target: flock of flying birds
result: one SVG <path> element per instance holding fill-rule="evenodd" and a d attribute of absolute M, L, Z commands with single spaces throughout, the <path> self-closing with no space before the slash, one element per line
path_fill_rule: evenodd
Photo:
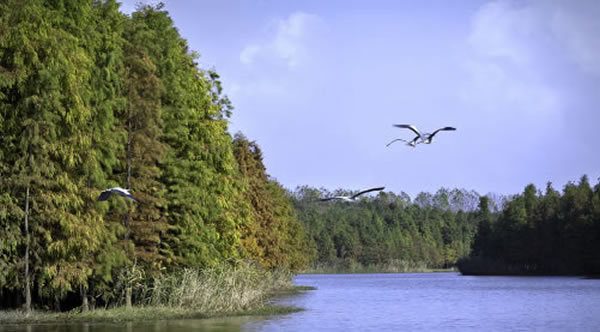
<path fill-rule="evenodd" d="M 434 136 L 441 131 L 455 131 L 457 128 L 445 126 L 436 130 L 431 133 L 423 133 L 418 130 L 414 125 L 406 124 L 395 124 L 392 126 L 400 128 L 409 129 L 417 135 L 411 140 L 407 140 L 400 138 L 395 139 L 390 142 L 385 146 L 389 146 L 395 142 L 400 141 L 405 142 L 409 146 L 414 148 L 418 144 L 431 144 Z M 355 202 L 359 196 L 370 192 L 383 190 L 386 187 L 377 187 L 364 190 L 350 196 L 334 196 L 320 199 L 320 201 L 324 201 L 337 200 L 349 202 Z"/>
<path fill-rule="evenodd" d="M 399 138 L 393 140 L 386 145 L 388 147 L 395 142 L 402 141 L 407 145 L 414 148 L 418 144 L 431 144 L 434 136 L 441 131 L 454 131 L 457 129 L 453 127 L 443 127 L 436 130 L 431 133 L 421 133 L 414 125 L 404 124 L 393 124 L 394 127 L 409 129 L 417 135 L 411 140 L 407 140 Z M 129 189 L 125 189 L 120 187 L 115 187 L 103 190 L 97 200 L 98 201 L 106 201 L 112 194 L 116 194 L 122 196 L 136 202 L 134 197 L 130 193 Z M 334 196 L 320 199 L 320 201 L 326 201 L 337 200 L 349 202 L 355 202 L 359 196 L 370 192 L 383 190 L 386 187 L 377 187 L 364 190 L 350 196 Z"/>

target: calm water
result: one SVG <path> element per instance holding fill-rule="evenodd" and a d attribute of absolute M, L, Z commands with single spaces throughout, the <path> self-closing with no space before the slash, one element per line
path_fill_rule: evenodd
<path fill-rule="evenodd" d="M 457 273 L 436 273 L 432 274 L 370 274 L 348 275 L 304 275 L 296 277 L 296 284 L 314 286 L 319 289 L 293 298 L 282 299 L 280 303 L 305 307 L 307 311 L 246 324 L 244 328 L 255 330 L 278 331 L 353 330 L 543 330 L 600 331 L 600 280 L 591 280 L 574 277 L 478 277 L 462 276 Z"/>
<path fill-rule="evenodd" d="M 477 277 L 461 276 L 455 273 L 437 273 L 433 274 L 368 274 L 346 275 L 303 275 L 296 277 L 296 284 L 318 287 L 316 291 L 308 291 L 301 295 L 278 299 L 276 303 L 304 307 L 305 311 L 288 315 L 264 318 L 256 317 L 148 322 L 142 323 L 55 325 L 33 326 L 0 326 L 0 331 L 112 332 L 127 331 L 153 331 L 157 332 L 194 331 L 314 331 L 417 330 L 524 330 L 600 331 L 600 280 L 590 280 L 574 277 Z"/>

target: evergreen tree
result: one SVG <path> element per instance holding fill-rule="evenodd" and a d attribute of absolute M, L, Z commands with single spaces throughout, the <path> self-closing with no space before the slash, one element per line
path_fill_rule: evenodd
<path fill-rule="evenodd" d="M 288 267 L 296 271 L 307 266 L 310 256 L 304 230 L 296 219 L 295 212 L 284 189 L 275 181 L 269 179 L 263 162 L 262 151 L 255 142 L 248 141 L 243 135 L 238 133 L 234 140 L 234 152 L 241 174 L 248 182 L 245 199 L 250 202 L 252 208 L 251 221 L 242 226 L 242 243 L 248 255 L 266 267 Z"/>
<path fill-rule="evenodd" d="M 124 149 L 122 183 L 132 190 L 137 200 L 135 206 L 127 201 L 128 211 L 124 217 L 126 228 L 134 243 L 134 257 L 144 264 L 150 271 L 157 271 L 173 259 L 162 243 L 161 239 L 167 231 L 166 209 L 165 187 L 160 180 L 160 165 L 167 151 L 167 145 L 161 142 L 162 130 L 161 103 L 162 84 L 156 73 L 156 67 L 147 54 L 144 45 L 149 32 L 143 22 L 132 20 L 125 30 L 126 41 L 123 80 L 127 103 L 122 116 L 123 125 L 127 135 Z"/>
<path fill-rule="evenodd" d="M 11 284 L 24 286 L 26 308 L 30 309 L 32 294 L 30 287 L 37 288 L 37 296 L 59 300 L 69 292 L 87 286 L 87 278 L 92 274 L 93 266 L 91 259 L 100 247 L 105 236 L 101 215 L 93 208 L 89 208 L 93 193 L 85 189 L 89 179 L 82 175 L 81 169 L 91 150 L 89 126 L 93 117 L 90 94 L 91 73 L 94 64 L 89 53 L 81 46 L 88 42 L 86 32 L 91 29 L 93 10 L 91 4 L 81 4 L 75 1 L 48 3 L 41 1 L 9 3 L 11 10 L 3 14 L 10 25 L 5 31 L 0 52 L 1 66 L 7 69 L 8 79 L 2 87 L 2 111 L 7 148 L 3 154 L 10 167 L 2 187 L 9 193 L 12 211 L 24 218 L 23 248 L 24 252 L 24 278 Z"/>
<path fill-rule="evenodd" d="M 245 222 L 246 216 L 238 209 L 241 186 L 237 177 L 230 136 L 227 132 L 227 123 L 225 119 L 229 114 L 231 107 L 227 98 L 222 96 L 218 77 L 215 73 L 198 70 L 195 60 L 197 55 L 189 52 L 186 41 L 180 37 L 167 13 L 158 7 L 143 6 L 131 15 L 134 24 L 145 27 L 144 44 L 145 52 L 156 66 L 156 72 L 163 85 L 160 101 L 162 108 L 161 117 L 164 125 L 162 140 L 168 147 L 164 160 L 161 180 L 166 186 L 165 197 L 168 203 L 170 229 L 167 242 L 180 264 L 196 266 L 212 265 L 224 259 L 238 256 L 240 245 L 239 225 Z"/>

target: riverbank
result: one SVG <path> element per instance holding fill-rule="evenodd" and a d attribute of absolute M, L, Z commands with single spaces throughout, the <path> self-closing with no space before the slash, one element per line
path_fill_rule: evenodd
<path fill-rule="evenodd" d="M 273 291 L 265 302 L 248 309 L 232 311 L 214 312 L 204 312 L 194 309 L 181 307 L 177 308 L 164 306 L 150 306 L 116 307 L 105 309 L 96 309 L 82 312 L 78 309 L 68 312 L 33 311 L 29 315 L 20 310 L 0 311 L 0 325 L 7 324 L 31 324 L 54 323 L 99 322 L 117 322 L 184 319 L 202 319 L 222 317 L 249 316 L 266 316 L 287 314 L 304 310 L 303 308 L 288 306 L 277 306 L 269 304 L 270 300 L 282 296 L 296 295 L 316 288 L 304 286 L 293 286 Z"/>
<path fill-rule="evenodd" d="M 475 256 L 462 259 L 457 263 L 458 270 L 462 275 L 479 276 L 579 276 L 590 279 L 597 278 L 599 275 L 587 274 L 580 271 L 571 269 L 567 266 L 555 266 L 551 268 L 538 266 L 533 264 L 529 265 L 525 264 L 509 264 L 502 260 L 497 260 Z"/>
<path fill-rule="evenodd" d="M 312 267 L 301 272 L 303 274 L 344 274 L 367 273 L 423 273 L 446 272 L 457 272 L 457 268 L 432 268 L 421 262 L 417 263 L 400 260 L 394 260 L 387 263 L 365 265 L 355 262 L 332 264 L 320 264 L 312 266 Z"/>
<path fill-rule="evenodd" d="M 460 272 L 455 268 L 426 269 L 404 270 L 399 271 L 393 270 L 386 270 L 372 269 L 367 267 L 362 269 L 329 269 L 325 268 L 315 269 L 311 269 L 303 271 L 299 274 L 360 274 L 383 273 L 439 273 L 456 272 Z"/>

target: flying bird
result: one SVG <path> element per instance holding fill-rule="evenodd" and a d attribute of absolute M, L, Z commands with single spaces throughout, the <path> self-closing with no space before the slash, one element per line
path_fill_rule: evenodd
<path fill-rule="evenodd" d="M 417 144 L 421 142 L 418 142 L 419 136 L 417 136 L 412 140 L 408 141 L 408 140 L 398 138 L 393 140 L 387 144 L 386 143 L 386 147 L 388 147 L 393 143 L 397 141 L 402 141 L 406 143 L 405 145 L 411 146 L 412 147 L 416 147 Z"/>
<path fill-rule="evenodd" d="M 129 191 L 129 189 L 125 189 L 120 187 L 116 187 L 108 189 L 107 189 L 101 192 L 100 196 L 98 197 L 97 201 L 104 201 L 108 199 L 113 193 L 125 197 L 134 201 L 136 201 Z"/>
<path fill-rule="evenodd" d="M 457 129 L 453 127 L 443 127 L 436 130 L 432 133 L 421 133 L 414 125 L 404 124 L 394 124 L 395 127 L 409 129 L 414 132 L 417 136 L 411 141 L 406 144 L 413 147 L 420 143 L 428 144 L 432 143 L 433 138 L 438 132 L 443 131 L 454 131 Z M 398 140 L 403 140 L 401 139 L 391 141 L 387 146 Z"/>
<path fill-rule="evenodd" d="M 340 200 L 342 201 L 351 202 L 355 202 L 356 200 L 359 196 L 369 192 L 376 191 L 380 191 L 384 189 L 386 187 L 376 187 L 378 188 L 374 188 L 363 190 L 351 196 L 336 196 L 325 198 L 320 199 L 320 201 Z"/>

